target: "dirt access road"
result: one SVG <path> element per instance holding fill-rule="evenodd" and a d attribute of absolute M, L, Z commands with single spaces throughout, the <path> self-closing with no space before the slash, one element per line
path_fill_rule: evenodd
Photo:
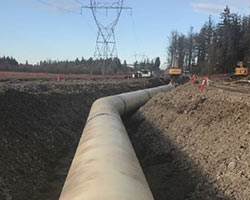
<path fill-rule="evenodd" d="M 131 80 L 118 79 L 78 80 L 64 80 L 60 83 L 52 80 L 8 80 L 0 81 L 0 185 L 0 200 L 33 200 L 58 199 L 65 178 L 85 123 L 90 107 L 94 100 L 101 97 L 161 85 L 165 83 L 157 79 Z"/>

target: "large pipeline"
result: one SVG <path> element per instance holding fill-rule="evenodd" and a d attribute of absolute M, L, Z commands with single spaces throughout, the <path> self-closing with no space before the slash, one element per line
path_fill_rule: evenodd
<path fill-rule="evenodd" d="M 136 155 L 125 128 L 121 119 L 122 115 L 136 110 L 146 103 L 151 97 L 157 93 L 171 90 L 175 86 L 171 85 L 167 85 L 149 89 L 143 90 L 102 98 L 95 101 L 91 108 L 90 113 L 76 152 L 61 194 L 60 200 L 152 200 L 154 199 Z"/>

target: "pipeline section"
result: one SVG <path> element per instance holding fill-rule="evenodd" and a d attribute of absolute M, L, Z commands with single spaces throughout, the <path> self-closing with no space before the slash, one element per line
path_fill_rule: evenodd
<path fill-rule="evenodd" d="M 92 106 L 81 138 L 79 143 L 59 200 L 152 200 L 154 199 L 136 155 L 125 128 L 121 119 L 121 115 L 137 110 L 149 100 L 156 93 L 169 91 L 175 87 L 172 84 L 164 86 L 132 92 L 106 97 L 96 100 Z"/>

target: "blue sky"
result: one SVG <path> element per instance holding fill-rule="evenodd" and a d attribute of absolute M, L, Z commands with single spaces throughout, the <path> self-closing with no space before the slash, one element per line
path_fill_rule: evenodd
<path fill-rule="evenodd" d="M 78 57 L 90 58 L 94 54 L 97 28 L 89 10 L 84 11 L 83 16 L 80 15 L 80 5 L 74 0 L 40 0 L 45 2 L 49 2 L 52 5 L 47 5 L 42 3 L 37 0 L 2 0 L 0 10 L 1 25 L 0 40 L 0 55 L 11 56 L 15 57 L 18 61 L 23 63 L 27 60 L 31 63 L 36 63 L 42 60 L 50 59 L 55 60 L 72 60 Z M 151 59 L 159 56 L 163 63 L 166 59 L 166 49 L 169 35 L 172 30 L 176 30 L 186 33 L 192 25 L 197 32 L 211 14 L 215 21 L 219 20 L 219 14 L 227 4 L 232 11 L 244 14 L 250 14 L 250 0 L 174 0 L 124 0 L 124 4 L 133 7 L 133 15 L 131 16 L 129 11 L 124 11 L 116 28 L 116 35 L 118 54 L 122 61 L 126 59 L 128 63 L 132 63 L 135 59 L 134 54 L 144 54 Z M 82 0 L 86 5 L 90 2 L 87 0 Z"/>

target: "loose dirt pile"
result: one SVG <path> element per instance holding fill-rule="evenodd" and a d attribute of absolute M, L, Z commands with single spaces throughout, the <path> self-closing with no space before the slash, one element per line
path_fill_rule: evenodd
<path fill-rule="evenodd" d="M 91 105 L 95 99 L 105 96 L 144 88 L 157 86 L 163 83 L 158 80 L 114 80 L 70 80 L 59 83 L 54 81 L 39 80 L 27 81 L 20 81 L 16 80 L 0 82 L 0 200 L 6 200 L 57 199 L 60 192 L 80 136 Z"/>
<path fill-rule="evenodd" d="M 127 124 L 132 142 L 134 146 L 156 200 L 171 199 L 171 200 L 196 199 L 232 199 L 245 200 L 250 199 L 250 120 L 249 116 L 250 110 L 250 94 L 245 94 L 213 88 L 201 93 L 196 86 L 192 87 L 190 84 L 186 84 L 168 93 L 161 93 L 152 98 L 146 105 L 139 110 Z M 137 127 L 133 129 L 131 125 L 137 123 Z"/>

